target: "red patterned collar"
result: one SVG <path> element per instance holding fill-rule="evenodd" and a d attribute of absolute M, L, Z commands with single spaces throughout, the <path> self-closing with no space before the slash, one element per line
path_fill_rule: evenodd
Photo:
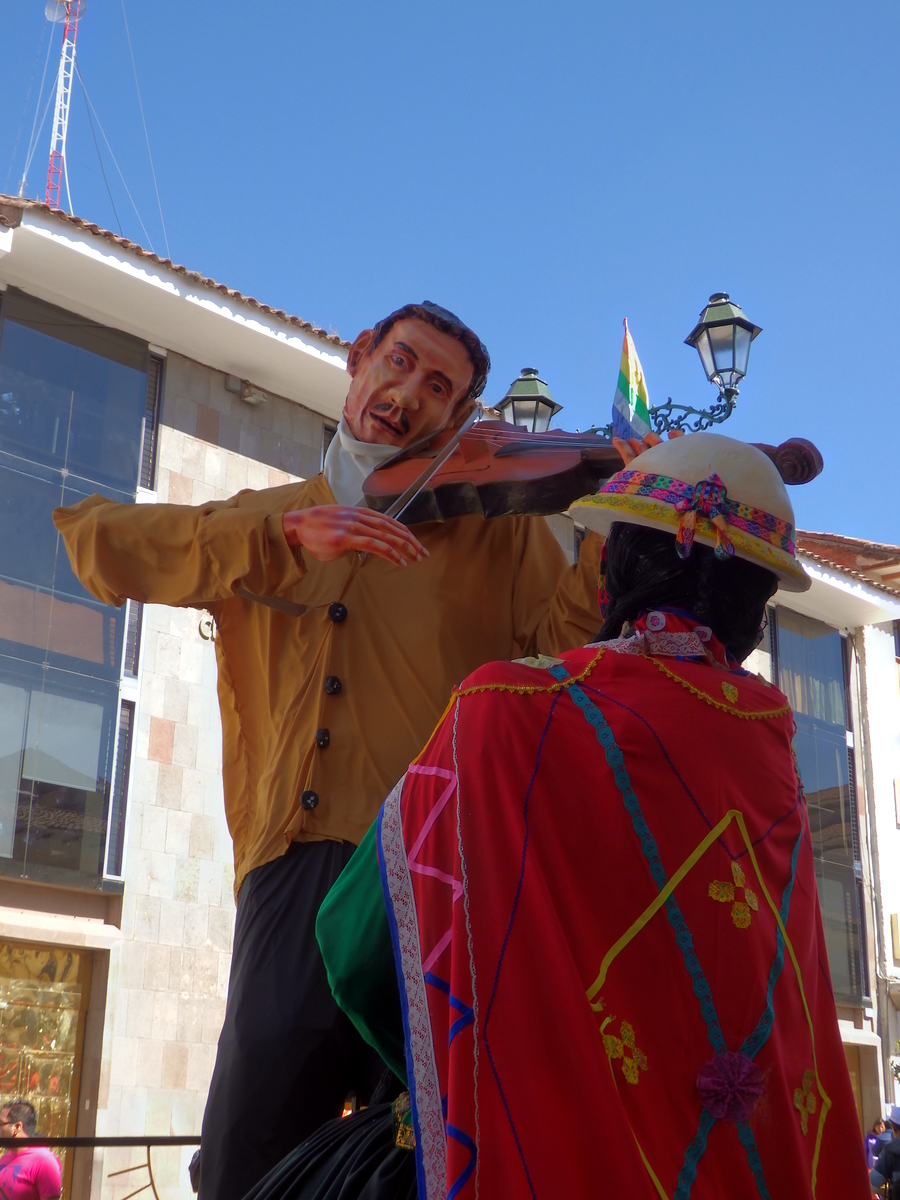
<path fill-rule="evenodd" d="M 670 609 L 660 609 L 642 613 L 634 624 L 634 631 L 629 637 L 621 637 L 606 643 L 607 648 L 621 652 L 656 657 L 699 660 L 721 669 L 734 670 L 739 666 L 710 629 L 688 613 Z"/>

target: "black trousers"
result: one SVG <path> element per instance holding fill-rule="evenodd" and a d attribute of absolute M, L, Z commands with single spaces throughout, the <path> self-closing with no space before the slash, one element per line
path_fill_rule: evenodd
<path fill-rule="evenodd" d="M 200 1200 L 240 1200 L 272 1167 L 325 1122 L 340 1115 L 347 1092 L 354 1091 L 365 1104 L 386 1068 L 378 1056 L 362 1039 L 332 999 L 315 934 L 315 921 L 321 902 L 356 848 L 351 843 L 325 842 L 293 843 L 284 857 L 249 872 L 240 889 L 226 1011 L 202 1127 Z"/>

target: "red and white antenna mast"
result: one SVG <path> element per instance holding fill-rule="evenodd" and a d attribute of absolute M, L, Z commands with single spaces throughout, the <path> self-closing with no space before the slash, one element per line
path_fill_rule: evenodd
<path fill-rule="evenodd" d="M 57 210 L 60 206 L 60 188 L 65 173 L 68 196 L 68 182 L 65 160 L 65 153 L 71 89 L 75 67 L 75 50 L 79 16 L 87 6 L 84 0 L 65 0 L 65 23 L 61 55 L 57 80 L 57 88 L 52 128 L 46 192 L 46 203 Z"/>

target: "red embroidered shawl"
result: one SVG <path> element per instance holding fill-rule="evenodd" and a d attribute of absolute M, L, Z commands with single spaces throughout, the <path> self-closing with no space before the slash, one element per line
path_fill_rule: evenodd
<path fill-rule="evenodd" d="M 586 648 L 537 665 L 489 664 L 464 681 L 426 749 L 388 799 L 378 819 L 379 860 L 401 985 L 416 1134 L 420 1200 L 529 1197 L 552 1200 L 562 1197 L 768 1197 L 866 1200 L 869 1194 L 857 1120 L 831 990 L 807 818 L 791 755 L 793 719 L 782 693 L 752 676 L 723 669 L 721 649 L 706 631 L 669 617 L 665 633 L 643 628 L 635 639 Z M 708 661 L 675 657 L 700 652 Z"/>

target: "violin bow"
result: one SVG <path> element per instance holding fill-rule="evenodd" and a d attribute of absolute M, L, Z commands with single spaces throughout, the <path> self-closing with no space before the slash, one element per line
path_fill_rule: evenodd
<path fill-rule="evenodd" d="M 454 452 L 463 436 L 475 423 L 483 411 L 481 404 L 477 404 L 472 412 L 458 429 L 448 443 L 440 450 L 408 488 L 385 510 L 384 515 L 397 520 L 416 498 L 444 463 Z"/>

